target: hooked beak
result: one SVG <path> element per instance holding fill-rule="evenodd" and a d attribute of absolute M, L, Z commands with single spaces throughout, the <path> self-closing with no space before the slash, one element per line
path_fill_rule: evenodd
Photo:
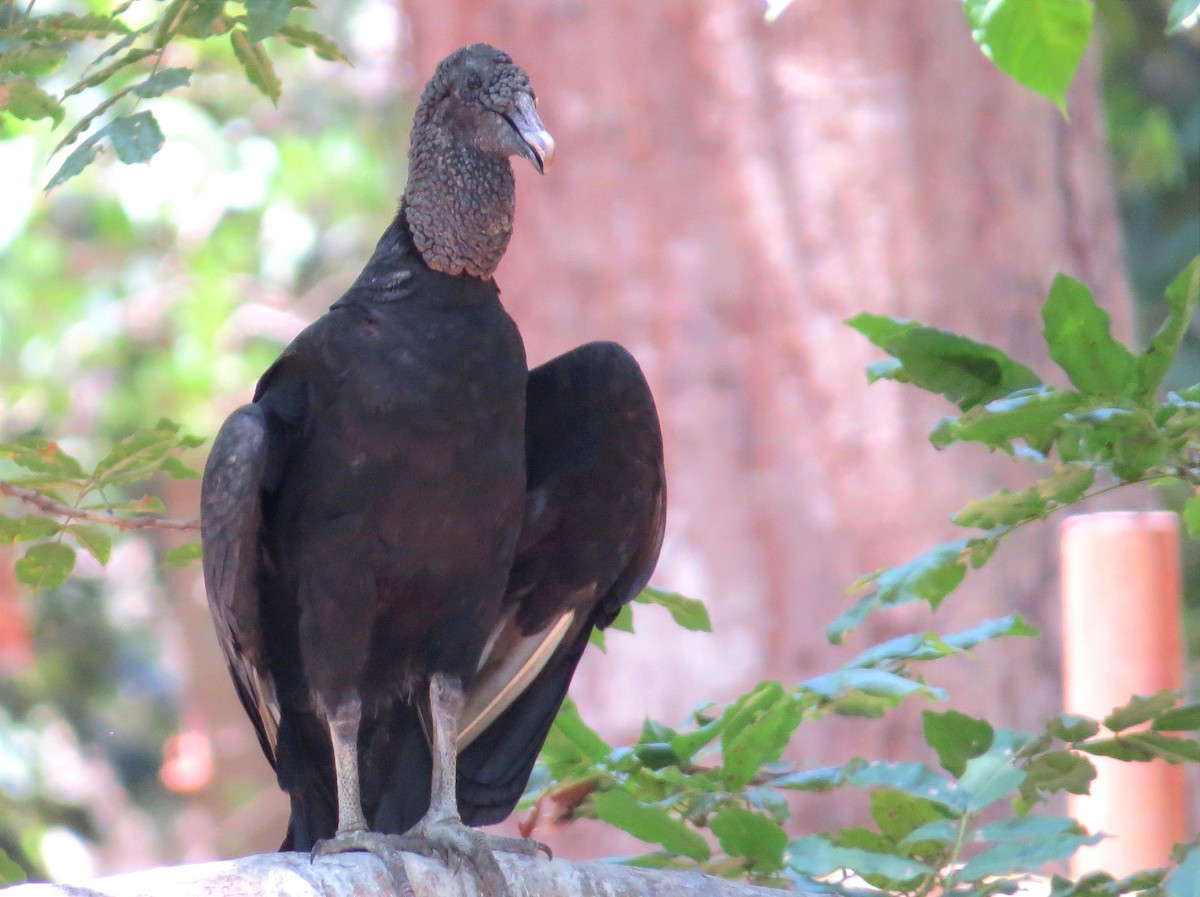
<path fill-rule="evenodd" d="M 507 117 L 510 123 L 516 131 L 522 144 L 521 155 L 528 159 L 541 174 L 552 163 L 555 152 L 555 143 L 553 138 L 545 128 L 536 110 L 533 97 L 529 93 L 521 92 L 516 94 L 514 108 Z"/>

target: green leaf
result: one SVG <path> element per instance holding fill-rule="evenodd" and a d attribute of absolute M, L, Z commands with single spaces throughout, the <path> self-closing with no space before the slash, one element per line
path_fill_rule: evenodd
<path fill-rule="evenodd" d="M 769 784 L 773 787 L 791 790 L 821 792 L 831 790 L 845 784 L 845 774 L 842 766 L 832 766 L 797 772 L 786 773 L 770 780 Z"/>
<path fill-rule="evenodd" d="M 1055 506 L 1072 503 L 1080 499 L 1094 481 L 1095 470 L 1085 463 L 1063 464 L 1052 475 L 1043 479 L 1033 486 L 1014 494 L 1004 488 L 984 498 L 974 500 L 951 518 L 956 525 L 987 530 L 1011 526 L 1042 517 Z"/>
<path fill-rule="evenodd" d="M 180 67 L 161 69 L 131 89 L 133 93 L 140 97 L 151 98 L 160 96 L 169 91 L 189 84 L 192 73 L 191 69 Z"/>
<path fill-rule="evenodd" d="M 1200 704 L 1191 704 L 1166 711 L 1157 717 L 1153 722 L 1151 728 L 1155 731 L 1191 731 L 1200 730 Z"/>
<path fill-rule="evenodd" d="M 201 557 L 202 552 L 200 543 L 194 542 L 175 547 L 167 551 L 164 559 L 167 564 L 174 567 L 184 567 Z"/>
<path fill-rule="evenodd" d="M 350 62 L 348 58 L 336 43 L 330 38 L 317 32 L 294 25 L 288 24 L 279 28 L 279 35 L 285 39 L 290 44 L 297 47 L 311 49 L 318 58 L 328 61 Z"/>
<path fill-rule="evenodd" d="M 128 33 L 128 27 L 119 20 L 106 15 L 90 14 L 61 13 L 56 15 L 41 16 L 25 20 L 19 32 L 23 39 L 31 41 L 80 41 L 93 36 L 102 36 Z"/>
<path fill-rule="evenodd" d="M 270 60 L 261 45 L 251 41 L 246 31 L 240 28 L 236 28 L 230 32 L 231 43 L 235 56 L 241 65 L 250 83 L 271 100 L 273 104 L 277 104 L 281 91 L 281 83 Z"/>
<path fill-rule="evenodd" d="M 83 142 L 70 153 L 44 188 L 48 191 L 79 174 L 95 160 L 104 131 L 102 129 Z"/>
<path fill-rule="evenodd" d="M 1037 637 L 1041 632 L 1031 625 L 1018 614 L 1011 614 L 1004 617 L 986 621 L 972 628 L 943 636 L 944 642 L 958 650 L 968 650 L 983 642 L 1000 637 Z"/>
<path fill-rule="evenodd" d="M 612 751 L 611 746 L 583 721 L 574 702 L 569 697 L 564 702 L 553 724 L 542 752 L 548 757 L 555 759 L 585 760 L 594 763 L 601 761 Z"/>
<path fill-rule="evenodd" d="M 1126 761 L 1141 762 L 1157 759 L 1161 759 L 1173 764 L 1193 763 L 1200 762 L 1200 742 L 1189 738 L 1176 738 L 1152 731 L 1125 733 L 1114 738 L 1087 742 L 1077 745 L 1078 749 L 1094 755 L 1111 757 Z"/>
<path fill-rule="evenodd" d="M 50 537 L 57 534 L 62 528 L 62 524 L 52 517 L 36 514 L 30 514 L 15 518 L 0 517 L 0 542 L 19 542 L 34 541 Z"/>
<path fill-rule="evenodd" d="M 1138 388 L 1138 364 L 1125 346 L 1113 338 L 1110 331 L 1110 315 L 1094 303 L 1090 289 L 1083 283 L 1060 273 L 1055 278 L 1042 311 L 1045 339 L 1052 357 L 1068 376 L 1074 386 L 1082 392 L 1109 397 L 1129 397 Z"/>
<path fill-rule="evenodd" d="M 802 717 L 800 702 L 778 682 L 762 682 L 727 709 L 725 725 L 721 733 L 724 780 L 727 788 L 732 791 L 743 789 L 765 764 L 778 760 L 791 738 Z"/>
<path fill-rule="evenodd" d="M 1084 757 L 1069 750 L 1047 751 L 1031 759 L 1023 766 L 1027 778 L 1022 784 L 1022 795 L 1032 801 L 1039 795 L 1065 791 L 1072 794 L 1087 794 L 1096 775 L 1095 766 Z"/>
<path fill-rule="evenodd" d="M 1138 397 L 1144 400 L 1153 397 L 1175 359 L 1182 339 L 1200 304 L 1200 257 L 1196 257 L 1166 289 L 1165 296 L 1168 307 L 1168 316 L 1152 339 L 1148 347 L 1138 358 Z"/>
<path fill-rule="evenodd" d="M 36 120 L 50 117 L 56 127 L 66 114 L 57 99 L 39 88 L 33 78 L 22 78 L 6 83 L 0 83 L 0 111 L 6 112 L 19 119 L 28 120 Z"/>
<path fill-rule="evenodd" d="M 292 11 L 292 0 L 245 0 L 247 24 L 247 36 L 251 43 L 257 44 L 264 39 L 279 32 Z"/>
<path fill-rule="evenodd" d="M 711 853 L 707 843 L 701 835 L 688 827 L 686 823 L 669 815 L 667 811 L 659 806 L 639 802 L 634 796 L 623 790 L 611 790 L 594 794 L 593 799 L 598 817 L 609 824 L 621 829 L 643 841 L 662 845 L 668 851 L 702 862 L 710 858 Z"/>
<path fill-rule="evenodd" d="M 155 118 L 151 112 L 145 111 L 115 119 L 105 128 L 119 159 L 126 164 L 148 162 L 161 148 L 164 142 L 164 137 Z"/>
<path fill-rule="evenodd" d="M 169 451 L 178 444 L 178 425 L 166 420 L 161 420 L 152 427 L 141 428 L 116 443 L 108 454 L 97 463 L 91 475 L 94 482 L 101 487 L 138 481 L 147 478 L 160 469 Z"/>
<path fill-rule="evenodd" d="M 1200 494 L 1189 496 L 1186 502 L 1183 511 L 1183 518 L 1188 536 L 1193 539 L 1200 539 Z"/>
<path fill-rule="evenodd" d="M 723 851 L 731 857 L 745 857 L 752 872 L 774 872 L 783 868 L 783 854 L 788 842 L 787 834 L 778 824 L 766 816 L 735 805 L 730 805 L 723 808 L 709 820 L 709 827 L 717 838 Z"/>
<path fill-rule="evenodd" d="M 984 754 L 992 745 L 994 738 L 994 730 L 986 721 L 974 718 L 954 710 L 939 713 L 931 711 L 923 711 L 923 724 L 925 741 L 936 751 L 942 767 L 957 777 L 963 775 L 967 761 Z"/>
<path fill-rule="evenodd" d="M 73 569 L 75 562 L 75 551 L 71 547 L 58 542 L 49 542 L 36 545 L 29 549 L 22 558 L 16 561 L 15 570 L 18 581 L 34 588 L 53 588 L 62 584 Z"/>
<path fill-rule="evenodd" d="M 1049 820 L 1049 824 L 1040 824 L 1040 820 L 1027 827 L 1030 833 L 1026 835 L 1016 834 L 1022 830 L 1021 823 L 1028 823 L 1030 819 L 1020 820 L 1006 820 L 1002 823 L 985 827 L 980 833 L 981 840 L 1000 840 L 999 844 L 970 858 L 955 877 L 963 881 L 977 881 L 988 876 L 1005 875 L 1035 870 L 1047 862 L 1065 860 L 1081 846 L 1095 844 L 1103 838 L 1103 834 L 1087 835 L 1071 820 Z M 1001 840 L 1001 829 L 1008 831 L 1008 835 Z M 993 836 L 984 836 L 990 830 Z"/>
<path fill-rule="evenodd" d="M 961 510 L 951 517 L 951 521 L 957 526 L 978 528 L 986 530 L 1002 526 L 1009 526 L 1044 516 L 1049 506 L 1035 486 L 1015 494 L 1006 489 L 1001 489 L 985 497 L 972 500 Z"/>
<path fill-rule="evenodd" d="M 84 524 L 71 524 L 67 528 L 91 555 L 102 565 L 107 565 L 111 555 L 112 540 L 110 535 L 106 530 L 99 526 Z"/>
<path fill-rule="evenodd" d="M 1180 692 L 1173 690 L 1163 690 L 1147 697 L 1135 696 L 1125 705 L 1115 710 L 1103 719 L 1104 726 L 1113 731 L 1118 732 L 1150 721 L 1165 712 L 1173 708 L 1180 698 Z"/>
<path fill-rule="evenodd" d="M 1032 447 L 1049 446 L 1064 422 L 1065 416 L 1077 408 L 1084 399 L 1080 394 L 1047 387 L 1041 387 L 1016 392 L 1007 397 L 970 410 L 957 419 L 949 418 L 941 420 L 930 435 L 930 441 L 935 447 L 944 448 L 956 442 L 975 442 L 1012 452 L 1011 440 L 1024 438 Z"/>
<path fill-rule="evenodd" d="M 0 70 L 23 75 L 45 75 L 59 68 L 67 57 L 67 53 L 57 48 L 27 44 L 9 49 L 0 54 Z"/>
<path fill-rule="evenodd" d="M 1178 861 L 1178 866 L 1169 873 L 1163 883 L 1163 888 L 1167 897 L 1193 897 L 1200 892 L 1200 844 L 1193 844 L 1189 850 Z"/>
<path fill-rule="evenodd" d="M 1167 33 L 1174 33 L 1195 27 L 1200 20 L 1200 0 L 1175 0 L 1169 11 Z M 1200 893 L 1200 886 L 1197 886 L 1192 893 Z"/>
<path fill-rule="evenodd" d="M 884 761 L 869 762 L 856 758 L 847 763 L 843 769 L 846 783 L 856 787 L 865 788 L 883 787 L 893 789 L 927 801 L 931 801 L 957 813 L 961 811 L 963 802 L 953 783 L 923 764 L 914 762 L 895 763 Z"/>
<path fill-rule="evenodd" d="M 1093 8 L 1088 0 L 964 0 L 964 9 L 975 40 L 987 57 L 1000 69 L 1025 86 L 1047 97 L 1066 115 L 1066 93 L 1091 36 Z"/>
<path fill-rule="evenodd" d="M 23 436 L 12 442 L 0 444 L 0 457 L 7 457 L 16 464 L 30 471 L 58 476 L 71 480 L 82 480 L 87 476 L 78 461 L 72 456 L 64 451 L 57 443 L 35 436 Z"/>
<path fill-rule="evenodd" d="M 853 607 L 839 615 L 827 628 L 827 638 L 834 644 L 841 644 L 845 634 L 863 621 L 869 613 L 878 607 L 897 606 L 924 600 L 935 610 L 943 599 L 960 584 L 966 573 L 966 567 L 960 557 L 968 546 L 968 540 L 958 540 L 937 546 L 905 564 L 885 569 L 862 580 L 855 586 L 863 586 L 874 583 L 875 591 L 859 600 Z"/>
<path fill-rule="evenodd" d="M 886 670 L 869 668 L 861 669 L 848 668 L 808 679 L 800 683 L 799 688 L 813 692 L 827 699 L 835 699 L 847 692 L 857 690 L 876 697 L 891 699 L 892 706 L 912 694 L 920 694 L 937 699 L 946 699 L 946 694 L 942 689 L 904 677 Z"/>
<path fill-rule="evenodd" d="M 712 632 L 710 617 L 703 603 L 699 600 L 686 597 L 678 593 L 665 591 L 648 586 L 634 599 L 640 603 L 647 604 L 656 604 L 666 609 L 678 625 L 690 631 Z"/>
<path fill-rule="evenodd" d="M 848 869 L 862 876 L 880 876 L 896 883 L 910 881 L 933 871 L 929 866 L 914 860 L 893 855 L 834 845 L 821 835 L 811 835 L 794 839 L 787 847 L 787 866 L 800 875 L 814 878 L 829 875 L 842 869 Z"/>
<path fill-rule="evenodd" d="M 903 319 L 862 313 L 846 322 L 895 358 L 896 362 L 872 366 L 869 370 L 870 380 L 887 379 L 913 384 L 927 391 L 941 394 L 964 410 L 1008 394 L 1019 389 L 1041 385 L 1041 381 L 1032 370 L 1010 358 L 999 349 L 955 334 Z"/>
<path fill-rule="evenodd" d="M 1054 737 L 1069 743 L 1085 740 L 1095 735 L 1099 729 L 1099 722 L 1086 717 L 1064 713 L 1051 718 L 1047 721 L 1047 732 Z"/>
<path fill-rule="evenodd" d="M 23 868 L 17 863 L 2 849 L 0 849 L 0 886 L 22 883 L 27 880 L 27 876 Z"/>
<path fill-rule="evenodd" d="M 977 813 L 987 806 L 1015 791 L 1025 779 L 1026 773 L 1014 766 L 1011 750 L 996 745 L 986 753 L 969 760 L 962 775 L 958 779 L 958 790 L 964 796 L 966 809 L 972 813 Z"/>
<path fill-rule="evenodd" d="M 201 478 L 200 473 L 174 456 L 167 456 L 162 460 L 161 469 L 169 475 L 173 480 L 196 480 Z"/>
<path fill-rule="evenodd" d="M 935 802 L 900 791 L 886 788 L 873 791 L 870 796 L 870 812 L 881 833 L 894 844 L 908 838 L 916 831 L 932 824 L 949 822 L 946 809 Z"/>

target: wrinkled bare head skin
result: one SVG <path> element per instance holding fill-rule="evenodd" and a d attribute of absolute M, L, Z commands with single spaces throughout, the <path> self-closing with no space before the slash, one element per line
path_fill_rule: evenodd
<path fill-rule="evenodd" d="M 440 63 L 422 95 L 415 116 L 410 146 L 408 183 L 404 200 L 405 218 L 417 247 L 429 268 L 449 274 L 465 274 L 486 279 L 492 275 L 509 241 L 515 209 L 515 192 L 510 156 L 523 157 L 542 173 L 554 157 L 554 142 L 537 115 L 535 95 L 525 72 L 504 53 L 483 43 L 458 50 Z"/>

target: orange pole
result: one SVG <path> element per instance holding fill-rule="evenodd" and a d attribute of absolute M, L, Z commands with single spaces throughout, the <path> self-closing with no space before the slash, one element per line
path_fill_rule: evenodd
<path fill-rule="evenodd" d="M 1061 534 L 1065 710 L 1100 719 L 1135 695 L 1148 695 L 1163 689 L 1182 688 L 1181 594 L 1178 517 L 1170 512 L 1106 512 L 1070 517 L 1063 522 Z M 1091 832 L 1103 832 L 1110 837 L 1072 857 L 1071 871 L 1075 876 L 1100 869 L 1118 877 L 1140 870 L 1166 865 L 1172 845 L 1185 840 L 1187 828 L 1187 784 L 1183 768 L 1159 760 L 1137 764 L 1092 756 L 1098 772 L 1088 796 L 1068 796 L 1069 812 Z"/>

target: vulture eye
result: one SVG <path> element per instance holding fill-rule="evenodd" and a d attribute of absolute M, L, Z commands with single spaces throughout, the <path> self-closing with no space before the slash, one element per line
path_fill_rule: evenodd
<path fill-rule="evenodd" d="M 470 73 L 467 77 L 466 82 L 466 86 L 468 90 L 475 91 L 479 90 L 482 86 L 482 80 L 478 74 L 474 73 Z"/>

